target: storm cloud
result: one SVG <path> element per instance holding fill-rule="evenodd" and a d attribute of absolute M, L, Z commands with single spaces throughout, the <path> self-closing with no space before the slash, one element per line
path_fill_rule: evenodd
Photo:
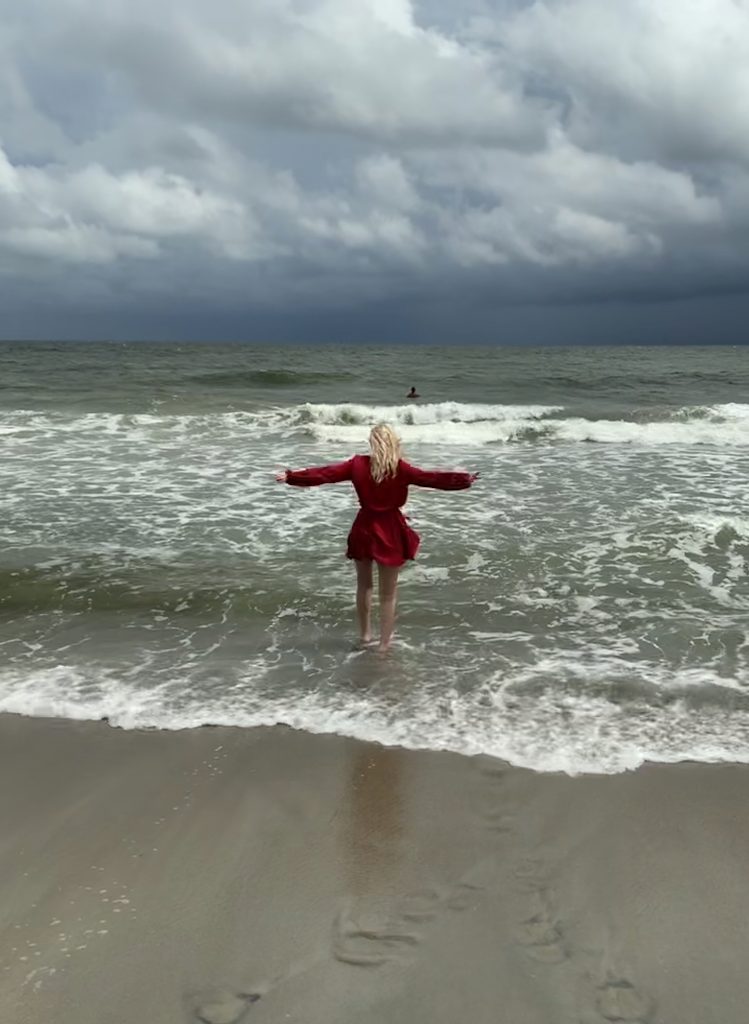
<path fill-rule="evenodd" d="M 352 340 L 680 340 L 742 340 L 743 297 L 749 290 L 749 6 L 745 0 L 462 0 L 418 3 L 407 0 L 47 0 L 3 0 L 0 4 L 0 282 L 4 337 L 226 337 Z"/>

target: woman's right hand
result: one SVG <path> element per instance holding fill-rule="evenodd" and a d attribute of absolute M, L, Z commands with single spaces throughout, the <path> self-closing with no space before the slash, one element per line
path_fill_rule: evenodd
<path fill-rule="evenodd" d="M 477 480 L 478 480 L 480 476 L 480 472 L 470 473 L 470 483 L 472 484 Z"/>
<path fill-rule="evenodd" d="M 287 468 L 280 473 L 276 474 L 275 478 L 277 482 L 282 483 L 286 483 L 287 481 L 288 475 L 290 471 Z"/>

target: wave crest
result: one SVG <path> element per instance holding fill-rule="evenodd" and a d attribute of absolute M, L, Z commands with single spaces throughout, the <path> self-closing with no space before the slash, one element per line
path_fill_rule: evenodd
<path fill-rule="evenodd" d="M 454 445 L 477 445 L 547 441 L 574 443 L 585 442 L 606 444 L 677 445 L 709 444 L 718 445 L 749 445 L 749 406 L 735 403 L 705 407 L 688 407 L 666 411 L 653 410 L 650 420 L 640 411 L 628 419 L 597 419 L 559 415 L 565 408 L 556 406 L 474 405 L 448 402 L 421 406 L 306 405 L 296 414 L 312 436 L 321 440 L 359 444 L 365 438 L 365 429 L 382 419 L 395 423 L 406 442 Z"/>
<path fill-rule="evenodd" d="M 384 420 L 393 423 L 406 442 L 469 447 L 495 444 L 549 442 L 613 444 L 749 446 L 749 404 L 732 403 L 710 406 L 695 406 L 672 409 L 632 410 L 612 419 L 570 415 L 571 411 L 559 406 L 486 404 L 446 402 L 387 406 L 348 403 L 277 406 L 262 409 L 199 413 L 67 413 L 25 409 L 0 411 L 0 432 L 8 444 L 22 444 L 40 435 L 105 436 L 150 439 L 167 435 L 207 436 L 213 443 L 234 444 L 245 433 L 279 434 L 286 438 L 310 436 L 320 441 L 362 445 L 371 426 Z"/>

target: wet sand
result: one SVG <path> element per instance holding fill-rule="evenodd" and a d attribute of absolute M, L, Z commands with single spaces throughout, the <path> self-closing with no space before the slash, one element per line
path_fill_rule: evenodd
<path fill-rule="evenodd" d="M 336 737 L 315 737 L 285 729 L 126 733 L 103 724 L 34 720 L 0 717 L 0 1020 L 5 1024 L 279 1024 L 607 1024 L 744 1024 L 749 1018 L 749 771 L 745 766 L 648 766 L 627 775 L 577 778 L 529 773 L 485 758 L 386 749 Z"/>

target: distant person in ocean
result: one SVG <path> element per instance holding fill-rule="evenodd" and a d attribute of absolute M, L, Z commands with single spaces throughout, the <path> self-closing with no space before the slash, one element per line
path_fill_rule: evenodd
<path fill-rule="evenodd" d="M 367 644 L 371 642 L 371 615 L 373 584 L 373 561 L 378 565 L 380 611 L 380 632 L 379 651 L 384 654 L 389 648 L 394 628 L 398 575 L 405 561 L 414 559 L 420 543 L 419 535 L 409 527 L 401 510 L 407 499 L 409 485 L 448 490 L 468 489 L 478 477 L 478 473 L 419 470 L 401 458 L 401 441 L 389 424 L 379 424 L 372 429 L 369 437 L 370 455 L 355 455 L 346 461 L 331 465 L 294 471 L 286 470 L 275 479 L 296 486 L 308 486 L 349 481 L 353 483 L 361 506 L 348 536 L 347 557 L 355 561 L 357 572 L 356 604 L 361 642 Z"/>
<path fill-rule="evenodd" d="M 416 399 L 420 397 L 420 396 L 416 391 L 415 387 L 412 386 L 407 394 L 407 398 L 412 399 Z"/>

